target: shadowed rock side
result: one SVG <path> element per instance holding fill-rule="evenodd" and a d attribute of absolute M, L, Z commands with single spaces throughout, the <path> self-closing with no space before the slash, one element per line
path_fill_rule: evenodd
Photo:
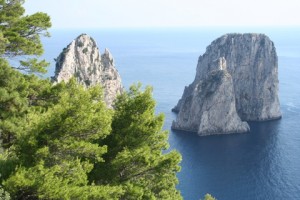
<path fill-rule="evenodd" d="M 242 122 L 236 111 L 235 104 L 235 97 L 232 78 L 226 69 L 226 62 L 224 58 L 221 58 L 215 61 L 216 64 L 219 68 L 210 72 L 200 81 L 196 84 L 192 93 L 183 100 L 182 105 L 177 117 L 177 120 L 173 122 L 172 127 L 171 128 L 196 132 L 200 135 L 207 135 L 225 133 L 245 132 L 249 131 L 249 127 L 246 122 Z"/>
<path fill-rule="evenodd" d="M 281 118 L 280 106 L 278 96 L 278 61 L 275 47 L 272 41 L 266 36 L 262 34 L 227 34 L 215 40 L 207 48 L 205 53 L 199 57 L 195 79 L 192 84 L 185 88 L 182 97 L 173 109 L 174 112 L 178 112 L 177 120 L 173 124 L 172 128 L 179 129 L 193 130 L 194 132 L 195 127 L 189 127 L 190 121 L 198 121 L 199 126 L 196 130 L 202 136 L 201 126 L 209 126 L 208 124 L 203 125 L 205 117 L 195 114 L 184 108 L 197 104 L 202 105 L 209 99 L 204 95 L 199 98 L 190 98 L 195 96 L 196 91 L 206 93 L 206 91 L 200 90 L 198 85 L 208 81 L 207 78 L 213 72 L 220 69 L 222 65 L 226 62 L 227 69 L 225 70 L 229 78 L 230 74 L 232 81 L 223 77 L 221 85 L 227 85 L 228 88 L 232 87 L 232 102 L 230 105 L 234 104 L 235 110 L 231 112 L 236 112 L 242 121 L 261 121 Z M 218 107 L 218 110 L 212 112 L 215 116 L 209 119 L 218 119 L 224 117 L 228 117 L 227 122 L 235 123 L 235 120 L 229 115 L 224 115 L 224 108 Z M 221 89 L 219 88 L 212 91 L 212 94 L 222 99 L 222 95 L 229 95 Z M 217 131 L 218 133 L 237 132 L 245 132 L 240 129 L 230 125 L 232 128 L 231 132 L 225 128 Z M 189 120 L 187 118 L 183 119 L 182 115 L 190 115 Z M 216 133 L 212 129 L 211 134 Z M 189 105 L 188 100 L 192 100 Z M 214 63 L 218 60 L 219 64 Z M 214 109 L 213 105 L 210 109 Z M 190 112 L 189 114 L 184 112 Z"/>
<path fill-rule="evenodd" d="M 111 54 L 108 49 L 105 49 L 105 53 L 101 55 L 98 48 L 96 43 L 93 38 L 85 34 L 82 34 L 69 44 L 58 57 L 56 61 L 56 66 L 55 75 L 52 80 L 55 82 L 67 81 L 74 76 L 78 82 L 87 87 L 92 86 L 97 84 L 101 84 L 104 89 L 104 97 L 106 104 L 110 107 L 112 107 L 112 104 L 117 95 L 121 93 L 123 88 L 120 76 L 117 70 L 114 65 L 114 60 Z"/>

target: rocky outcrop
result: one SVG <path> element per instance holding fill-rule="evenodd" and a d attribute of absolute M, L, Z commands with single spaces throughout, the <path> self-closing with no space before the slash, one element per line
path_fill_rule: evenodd
<path fill-rule="evenodd" d="M 242 132 L 249 130 L 249 128 L 244 121 L 260 121 L 276 119 L 281 117 L 280 106 L 278 96 L 278 64 L 276 50 L 272 41 L 266 36 L 262 34 L 227 34 L 215 40 L 207 48 L 205 53 L 199 57 L 195 78 L 192 84 L 185 88 L 183 95 L 176 106 L 172 110 L 178 113 L 177 119 L 173 123 L 172 128 L 195 131 L 202 135 L 213 134 L 217 133 Z"/>
<path fill-rule="evenodd" d="M 104 99 L 107 105 L 111 107 L 113 102 L 117 95 L 121 93 L 123 89 L 120 76 L 117 70 L 114 65 L 114 60 L 111 54 L 108 49 L 105 49 L 104 54 L 101 55 L 98 48 L 96 43 L 93 38 L 85 34 L 79 36 L 66 47 L 56 60 L 56 66 L 55 75 L 53 78 L 53 82 L 59 82 L 63 81 L 67 82 L 70 78 L 75 77 L 78 82 L 87 87 L 99 84 L 103 87 L 104 91 Z"/>
<path fill-rule="evenodd" d="M 235 102 L 235 96 L 233 86 L 233 81 L 231 76 L 226 69 L 226 61 L 224 58 L 220 58 L 212 63 L 217 66 L 217 69 L 211 71 L 201 80 L 197 83 L 195 85 L 194 91 L 186 98 L 182 104 L 182 106 L 176 122 L 173 122 L 173 128 L 176 129 L 191 131 L 196 132 L 201 135 L 206 135 L 222 133 L 245 132 L 249 131 L 249 127 L 246 122 L 242 122 L 236 111 Z"/>

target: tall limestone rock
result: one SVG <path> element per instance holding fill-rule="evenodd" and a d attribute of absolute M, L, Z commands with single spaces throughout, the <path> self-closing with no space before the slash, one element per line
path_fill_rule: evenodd
<path fill-rule="evenodd" d="M 243 132 L 247 129 L 245 125 L 240 126 L 241 123 L 225 111 L 229 109 L 232 113 L 237 112 L 238 117 L 244 121 L 261 121 L 281 118 L 280 106 L 278 96 L 278 61 L 275 47 L 272 41 L 266 36 L 262 34 L 227 34 L 212 42 L 207 48 L 205 53 L 199 57 L 195 78 L 192 84 L 185 88 L 183 95 L 176 106 L 172 110 L 178 113 L 177 119 L 173 123 L 172 128 L 196 131 L 201 135 L 218 133 L 219 134 L 231 132 Z M 223 73 L 229 78 L 221 78 L 218 83 L 219 87 L 213 88 L 203 88 L 199 89 L 199 85 L 207 85 L 212 84 L 211 80 L 206 78 L 220 69 L 223 64 L 226 68 Z M 220 106 L 216 108 L 212 100 L 214 98 L 218 99 L 225 104 L 222 110 Z M 201 107 L 201 112 L 195 114 L 194 110 L 185 109 L 195 104 Z M 202 108 L 206 102 L 211 103 L 210 109 Z M 234 110 L 228 108 L 228 105 L 236 105 Z M 195 98 L 198 92 L 202 94 L 201 98 Z M 210 96 L 206 97 L 207 89 L 211 92 Z M 222 90 L 222 85 L 226 85 L 227 90 Z M 213 127 L 219 127 L 224 125 L 223 129 L 216 129 Z M 190 126 L 191 120 L 197 122 Z M 202 127 L 211 127 L 206 129 L 204 132 Z M 236 126 L 228 125 L 228 123 L 236 124 Z M 229 103 L 229 96 L 233 102 Z M 214 63 L 219 60 L 219 64 Z M 210 114 L 208 119 L 207 112 Z M 226 101 L 224 96 L 228 97 Z M 187 119 L 186 115 L 190 115 Z"/>
<path fill-rule="evenodd" d="M 105 53 L 101 55 L 98 48 L 96 43 L 93 38 L 85 34 L 79 36 L 68 45 L 58 57 L 56 60 L 56 66 L 55 75 L 53 78 L 53 82 L 59 82 L 63 81 L 67 82 L 70 78 L 75 77 L 78 82 L 87 87 L 99 84 L 103 85 L 104 91 L 104 97 L 106 104 L 110 107 L 112 107 L 112 104 L 117 95 L 121 93 L 123 88 L 120 76 L 117 70 L 114 65 L 114 60 L 111 54 L 108 49 L 105 49 Z"/>
<path fill-rule="evenodd" d="M 226 133 L 245 132 L 249 131 L 249 127 L 246 122 L 242 122 L 236 111 L 235 102 L 235 97 L 232 78 L 226 68 L 226 61 L 224 57 L 216 60 L 212 63 L 216 69 L 209 72 L 205 77 L 195 84 L 194 90 L 189 97 L 188 95 L 183 103 L 176 122 L 173 122 L 173 128 L 183 130 L 197 132 L 201 135 L 206 135 L 222 133 Z"/>

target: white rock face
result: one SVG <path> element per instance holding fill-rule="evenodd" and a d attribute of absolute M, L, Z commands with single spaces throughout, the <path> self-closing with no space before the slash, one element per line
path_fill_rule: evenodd
<path fill-rule="evenodd" d="M 70 78 L 75 77 L 78 82 L 82 84 L 86 87 L 92 86 L 98 84 L 102 85 L 104 89 L 104 98 L 107 105 L 111 107 L 117 95 L 121 93 L 123 89 L 120 76 L 117 70 L 114 65 L 114 60 L 111 54 L 108 49 L 105 49 L 105 53 L 101 55 L 98 48 L 96 43 L 93 38 L 83 33 L 70 43 L 57 58 L 56 65 L 55 75 L 53 78 L 53 82 L 59 82 L 63 81 L 67 82 Z"/>
<path fill-rule="evenodd" d="M 278 61 L 275 47 L 272 41 L 266 36 L 262 34 L 227 34 L 215 40 L 207 48 L 205 53 L 199 57 L 195 79 L 192 84 L 185 88 L 183 95 L 172 111 L 178 112 L 177 120 L 173 124 L 172 128 L 196 131 L 201 135 L 213 134 L 218 133 L 218 134 L 232 132 L 243 132 L 250 127 L 247 127 L 237 119 L 233 113 L 237 111 L 237 116 L 244 121 L 261 121 L 281 118 L 280 106 L 278 96 Z M 199 89 L 199 85 L 208 84 L 214 84 L 206 78 L 218 71 L 224 71 L 224 76 L 219 83 L 218 88 L 211 87 Z M 210 90 L 212 96 L 208 97 L 204 95 L 198 98 L 194 98 L 196 93 L 207 93 L 206 89 Z M 201 106 L 201 112 L 197 114 L 193 109 L 185 109 L 194 105 Z M 223 108 L 213 101 L 219 99 L 220 102 L 227 102 Z M 189 118 L 183 117 L 190 114 Z M 191 123 L 191 121 L 197 121 L 197 123 Z M 220 127 L 224 127 L 219 129 L 213 127 Z M 217 60 L 220 64 L 215 64 Z M 206 104 L 212 107 L 207 106 L 203 108 Z M 199 123 L 199 127 L 195 126 Z"/>
<path fill-rule="evenodd" d="M 210 72 L 194 86 L 192 93 L 184 99 L 176 121 L 173 123 L 172 128 L 177 129 L 196 132 L 200 135 L 206 135 L 226 133 L 245 132 L 250 130 L 248 125 L 246 122 L 242 122 L 236 111 L 235 102 L 235 96 L 233 86 L 233 81 L 231 76 L 227 71 L 225 58 L 220 58 L 212 63 L 217 69 Z"/>

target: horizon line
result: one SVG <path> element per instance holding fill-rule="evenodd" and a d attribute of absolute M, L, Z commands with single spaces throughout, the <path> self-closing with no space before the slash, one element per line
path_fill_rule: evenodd
<path fill-rule="evenodd" d="M 277 29 L 285 28 L 292 29 L 300 29 L 300 25 L 295 26 L 293 25 L 275 25 L 277 26 L 271 25 L 267 26 L 263 25 L 256 25 L 258 26 L 250 25 L 249 26 L 245 25 L 241 26 L 241 25 L 215 25 L 212 25 L 208 26 L 122 26 L 116 27 L 118 26 L 114 26 L 108 27 L 110 26 L 98 27 L 52 27 L 48 29 L 51 30 L 67 30 L 65 29 L 71 30 L 86 29 L 90 30 L 113 29 L 141 29 L 139 30 L 146 29 L 163 29 L 161 30 L 169 29 L 226 29 L 231 28 L 240 29 L 249 28 L 253 28 L 272 29 L 270 28 Z"/>

